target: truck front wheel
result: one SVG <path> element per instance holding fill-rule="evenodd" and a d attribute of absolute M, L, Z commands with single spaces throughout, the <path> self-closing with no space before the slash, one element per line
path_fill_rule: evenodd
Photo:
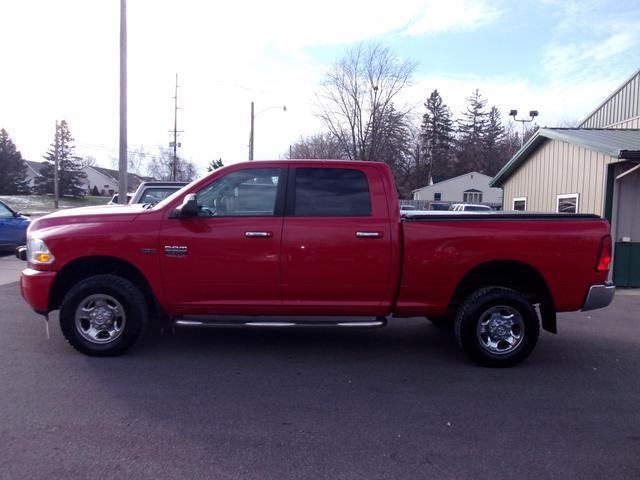
<path fill-rule="evenodd" d="M 115 356 L 123 353 L 137 340 L 147 319 L 147 309 L 145 300 L 141 292 L 133 283 L 119 276 L 104 274 L 84 279 L 71 288 L 64 298 L 60 310 L 60 323 L 62 331 L 69 344 L 82 353 L 93 356 Z"/>
<path fill-rule="evenodd" d="M 532 352 L 538 340 L 540 328 L 537 314 L 532 304 L 520 293 L 507 288 L 496 287 L 478 289 L 463 302 L 456 316 L 454 328 L 457 341 L 461 348 L 474 360 L 483 366 L 498 367 L 509 367 L 521 362 Z"/>

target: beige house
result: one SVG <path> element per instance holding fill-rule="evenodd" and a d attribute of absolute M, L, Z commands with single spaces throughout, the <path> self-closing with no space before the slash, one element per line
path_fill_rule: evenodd
<path fill-rule="evenodd" d="M 463 203 L 482 203 L 497 207 L 501 206 L 502 202 L 502 191 L 498 188 L 491 188 L 489 184 L 493 178 L 478 172 L 469 172 L 455 177 L 446 179 L 412 191 L 413 199 L 428 202 Z"/>
<path fill-rule="evenodd" d="M 524 145 L 493 179 L 490 186 L 503 187 L 503 209 L 541 212 L 592 213 L 606 217 L 611 223 L 614 252 L 613 280 L 620 286 L 640 287 L 640 70 L 624 83 L 584 120 L 578 128 L 542 128 Z"/>

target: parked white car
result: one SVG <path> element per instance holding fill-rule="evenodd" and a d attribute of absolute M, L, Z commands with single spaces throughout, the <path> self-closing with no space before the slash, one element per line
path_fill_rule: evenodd
<path fill-rule="evenodd" d="M 453 204 L 450 209 L 450 211 L 463 212 L 491 212 L 494 210 L 490 206 L 479 204 L 466 204 Z"/>

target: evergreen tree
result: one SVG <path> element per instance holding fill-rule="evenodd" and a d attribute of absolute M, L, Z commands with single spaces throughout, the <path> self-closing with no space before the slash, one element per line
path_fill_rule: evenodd
<path fill-rule="evenodd" d="M 81 171 L 82 167 L 82 159 L 73 154 L 74 149 L 73 140 L 67 122 L 63 119 L 58 126 L 54 136 L 54 140 L 51 145 L 49 150 L 44 157 L 45 161 L 45 165 L 40 169 L 40 177 L 36 177 L 36 190 L 42 194 L 54 193 L 54 167 L 56 152 L 58 156 L 58 168 L 59 190 L 60 196 L 81 196 L 85 191 L 83 180 L 86 178 L 86 174 Z"/>
<path fill-rule="evenodd" d="M 207 172 L 211 172 L 215 170 L 224 166 L 224 165 L 221 158 L 217 160 L 214 160 L 216 159 L 210 161 L 209 165 L 207 167 Z"/>
<path fill-rule="evenodd" d="M 426 110 L 422 120 L 419 140 L 421 153 L 417 159 L 416 170 L 416 175 L 421 186 L 427 185 L 432 175 L 447 175 L 452 172 L 451 157 L 453 142 L 453 124 L 450 110 L 444 103 L 436 88 L 430 95 L 425 104 Z"/>
<path fill-rule="evenodd" d="M 411 129 L 405 113 L 396 111 L 394 104 L 390 104 L 385 113 L 379 120 L 379 141 L 377 148 L 379 161 L 384 161 L 391 169 L 394 175 L 398 192 L 401 198 L 409 198 L 411 191 L 414 187 L 412 182 L 411 167 L 413 162 L 412 151 L 412 138 Z"/>
<path fill-rule="evenodd" d="M 21 154 L 16 148 L 5 129 L 0 129 L 0 194 L 7 195 L 22 194 L 26 194 L 30 192 L 29 181 L 27 177 L 27 168 L 26 164 L 23 160 Z"/>
<path fill-rule="evenodd" d="M 480 172 L 493 177 L 509 159 L 510 156 L 505 144 L 505 140 L 506 134 L 500 118 L 500 112 L 497 107 L 493 106 L 488 113 L 487 118 L 487 124 L 483 140 L 483 154 Z"/>
<path fill-rule="evenodd" d="M 477 171 L 483 173 L 483 154 L 485 137 L 488 126 L 488 114 L 485 110 L 487 101 L 483 98 L 477 88 L 467 100 L 467 104 L 466 111 L 462 113 L 462 119 L 458 119 L 457 126 L 458 137 L 457 142 L 457 153 L 455 174 L 459 175 L 471 171 Z"/>

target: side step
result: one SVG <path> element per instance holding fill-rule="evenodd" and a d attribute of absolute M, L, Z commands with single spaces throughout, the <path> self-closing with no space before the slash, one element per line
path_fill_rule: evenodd
<path fill-rule="evenodd" d="M 301 327 L 340 327 L 371 328 L 382 327 L 386 325 L 387 321 L 385 317 L 378 317 L 374 320 L 368 321 L 300 321 L 264 321 L 242 320 L 234 321 L 222 320 L 196 319 L 193 317 L 176 317 L 172 323 L 177 327 L 200 328 L 239 327 L 266 327 L 270 328 Z"/>

